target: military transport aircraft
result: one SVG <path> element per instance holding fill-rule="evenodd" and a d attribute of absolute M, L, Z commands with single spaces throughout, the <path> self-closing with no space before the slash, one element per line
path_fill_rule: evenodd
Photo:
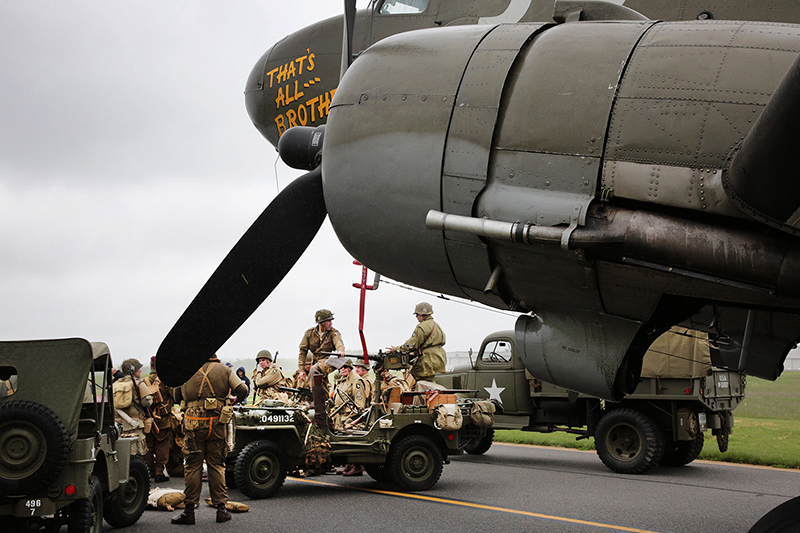
<path fill-rule="evenodd" d="M 310 243 L 327 214 L 342 244 L 356 260 L 385 276 L 428 289 L 520 312 L 515 331 L 525 365 L 535 376 L 563 387 L 614 400 L 634 389 L 646 349 L 657 336 L 676 323 L 707 331 L 723 355 L 720 363 L 773 381 L 781 374 L 784 359 L 800 338 L 800 177 L 793 157 L 800 140 L 800 9 L 795 0 L 776 0 L 765 6 L 739 0 L 631 0 L 627 2 L 514 0 L 378 0 L 356 14 L 354 0 L 345 0 L 345 16 L 322 21 L 279 41 L 258 61 L 246 85 L 246 106 L 254 123 L 290 166 L 310 171 L 282 191 L 235 246 L 165 338 L 157 354 L 164 382 L 180 385 L 234 333 L 271 292 Z"/>

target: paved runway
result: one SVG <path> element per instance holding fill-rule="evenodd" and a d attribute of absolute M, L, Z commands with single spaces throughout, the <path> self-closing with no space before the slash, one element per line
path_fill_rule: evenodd
<path fill-rule="evenodd" d="M 444 469 L 440 482 L 430 491 L 400 494 L 392 484 L 377 483 L 367 476 L 351 478 L 329 475 L 305 479 L 289 478 L 275 499 L 250 501 L 233 488 L 229 498 L 252 505 L 249 513 L 235 514 L 231 523 L 216 525 L 212 507 L 200 506 L 195 527 L 169 525 L 170 512 L 147 511 L 137 524 L 125 531 L 130 533 L 188 529 L 198 533 L 208 531 L 241 531 L 354 533 L 367 532 L 391 533 L 428 531 L 574 533 L 581 532 L 734 533 L 747 531 L 763 514 L 781 503 L 800 494 L 800 471 L 742 466 L 698 461 L 681 468 L 657 468 L 643 476 L 628 476 L 611 473 L 594 453 L 534 446 L 496 444 L 483 456 L 457 456 Z M 169 481 L 169 487 L 182 488 L 182 478 Z"/>

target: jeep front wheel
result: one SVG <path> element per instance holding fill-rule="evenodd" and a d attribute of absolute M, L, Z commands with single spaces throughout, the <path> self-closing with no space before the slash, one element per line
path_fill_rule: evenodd
<path fill-rule="evenodd" d="M 464 450 L 469 454 L 474 455 L 481 455 L 485 453 L 489 450 L 493 443 L 494 431 L 493 429 L 487 429 L 485 436 L 472 439 L 464 446 Z"/>
<path fill-rule="evenodd" d="M 595 446 L 598 455 L 605 465 L 614 472 L 628 474 L 640 474 L 648 471 L 660 463 L 664 453 L 665 445 L 665 438 L 661 429 L 652 418 L 638 411 L 631 409 L 622 408 L 611 411 L 604 416 L 598 424 L 595 436 Z"/>
<path fill-rule="evenodd" d="M 45 488 L 56 479 L 67 463 L 69 450 L 69 435 L 62 421 L 54 412 L 44 405 L 30 401 L 12 401 L 0 405 L 0 494 L 10 495 L 31 494 Z"/>
<path fill-rule="evenodd" d="M 110 525 L 117 528 L 130 526 L 140 518 L 145 509 L 150 489 L 150 484 L 148 468 L 144 460 L 137 456 L 131 456 L 130 461 L 129 475 L 127 483 L 122 484 L 104 500 L 104 519 Z"/>
<path fill-rule="evenodd" d="M 443 468 L 443 458 L 441 450 L 430 438 L 422 435 L 412 435 L 404 438 L 393 447 L 388 458 L 387 464 L 393 480 L 405 490 L 414 491 L 427 490 L 436 484 L 441 475 Z"/>
<path fill-rule="evenodd" d="M 285 480 L 287 472 L 286 463 L 281 449 L 276 443 L 266 440 L 251 442 L 242 451 L 237 458 L 234 469 L 234 474 L 236 485 L 241 492 L 252 499 L 261 499 L 271 497 L 279 491 Z"/>

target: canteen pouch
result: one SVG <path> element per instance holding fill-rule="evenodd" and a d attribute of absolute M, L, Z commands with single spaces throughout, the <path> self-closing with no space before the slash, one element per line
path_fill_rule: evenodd
<path fill-rule="evenodd" d="M 436 424 L 442 429 L 449 431 L 457 431 L 462 428 L 463 420 L 462 415 L 459 407 L 455 404 L 441 404 L 436 407 Z"/>
<path fill-rule="evenodd" d="M 154 419 L 152 418 L 146 418 L 144 421 L 144 432 L 145 434 L 149 434 L 152 430 Z"/>
<path fill-rule="evenodd" d="M 494 423 L 494 415 L 496 408 L 495 404 L 491 401 L 485 400 L 483 401 L 477 401 L 472 403 L 470 414 L 470 418 L 473 424 L 479 427 L 492 427 Z"/>
<path fill-rule="evenodd" d="M 207 411 L 216 411 L 218 406 L 218 403 L 217 398 L 213 397 L 211 398 L 205 398 L 204 401 L 204 409 Z"/>
<path fill-rule="evenodd" d="M 219 418 L 219 422 L 222 424 L 228 424 L 233 416 L 233 406 L 224 406 L 221 411 Z"/>

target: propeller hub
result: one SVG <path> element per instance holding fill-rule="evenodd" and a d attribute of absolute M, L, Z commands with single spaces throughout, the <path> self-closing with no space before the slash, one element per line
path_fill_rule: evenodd
<path fill-rule="evenodd" d="M 281 159 L 289 166 L 296 169 L 311 171 L 320 165 L 322 158 L 322 150 L 325 131 L 325 124 L 317 127 L 297 126 L 289 129 L 279 138 L 278 149 Z"/>

